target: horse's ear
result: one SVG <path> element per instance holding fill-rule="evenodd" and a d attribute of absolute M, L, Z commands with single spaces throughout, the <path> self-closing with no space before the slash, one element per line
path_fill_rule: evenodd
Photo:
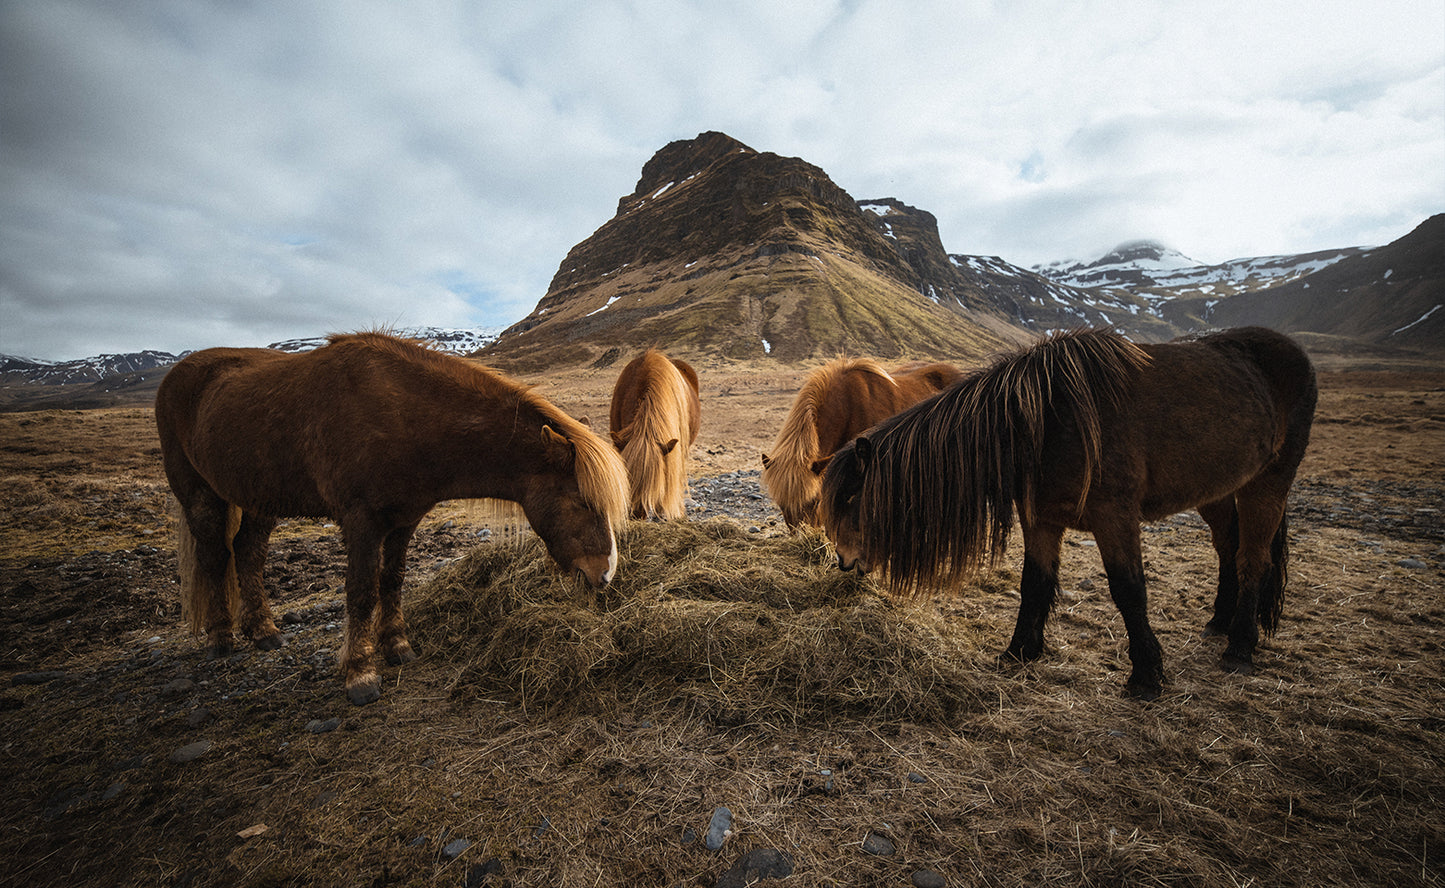
<path fill-rule="evenodd" d="M 564 436 L 557 432 L 549 425 L 543 425 L 541 432 L 542 443 L 545 450 L 560 462 L 571 463 L 575 453 L 573 444 Z"/>
<path fill-rule="evenodd" d="M 831 460 L 832 456 L 831 454 L 811 463 L 810 468 L 813 473 L 818 476 L 822 476 Z"/>
<path fill-rule="evenodd" d="M 665 456 L 671 453 L 678 443 L 678 438 L 674 438 L 666 442 L 659 445 L 662 455 Z"/>
<path fill-rule="evenodd" d="M 626 439 L 624 435 L 618 431 L 610 431 L 609 434 L 612 441 L 616 449 L 621 450 L 625 447 Z"/>
<path fill-rule="evenodd" d="M 874 448 L 870 439 L 864 436 L 860 436 L 854 441 L 855 454 L 859 462 L 865 466 L 871 461 L 874 455 Z"/>
<path fill-rule="evenodd" d="M 763 465 L 765 469 L 770 467 L 771 463 L 771 460 L 768 454 L 764 452 L 761 455 L 761 460 Z"/>
<path fill-rule="evenodd" d="M 591 428 L 590 418 L 586 416 L 578 417 L 578 421 L 583 425 Z"/>

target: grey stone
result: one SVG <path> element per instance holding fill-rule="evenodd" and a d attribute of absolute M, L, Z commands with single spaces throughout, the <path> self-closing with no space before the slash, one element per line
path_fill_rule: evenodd
<path fill-rule="evenodd" d="M 946 884 L 945 878 L 939 873 L 929 870 L 920 870 L 912 874 L 911 883 L 916 888 L 945 888 Z"/>
<path fill-rule="evenodd" d="M 790 876 L 794 870 L 794 859 L 787 853 L 774 849 L 756 849 L 744 855 L 719 877 L 715 884 L 717 888 L 746 888 L 765 878 L 775 879 Z"/>
<path fill-rule="evenodd" d="M 884 857 L 891 857 L 895 852 L 895 847 L 889 839 L 875 832 L 870 831 L 864 839 L 862 846 L 864 852 L 873 856 Z"/>
<path fill-rule="evenodd" d="M 169 757 L 171 762 L 181 764 L 193 761 L 208 752 L 213 747 L 210 740 L 200 740 L 184 746 L 172 752 Z"/>
<path fill-rule="evenodd" d="M 326 733 L 335 730 L 340 724 L 340 719 L 335 717 L 325 720 L 315 719 L 311 720 L 306 726 L 307 731 L 313 733 Z"/>
<path fill-rule="evenodd" d="M 727 837 L 732 825 L 732 813 L 727 807 L 718 807 L 713 813 L 704 839 L 705 847 L 711 851 L 719 851 Z"/>

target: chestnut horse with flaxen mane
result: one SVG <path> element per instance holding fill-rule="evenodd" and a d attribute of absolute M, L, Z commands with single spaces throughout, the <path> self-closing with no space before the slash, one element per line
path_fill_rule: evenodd
<path fill-rule="evenodd" d="M 166 474 L 178 504 L 183 605 L 193 631 L 206 633 L 211 655 L 224 656 L 233 649 L 233 610 L 239 605 L 240 631 L 263 650 L 282 644 L 261 581 L 271 531 L 281 517 L 331 517 L 342 527 L 348 557 L 345 583 L 347 623 L 341 662 L 348 698 L 358 706 L 379 699 L 381 684 L 371 659 L 376 645 L 393 666 L 414 659 L 400 605 L 406 550 L 419 521 L 441 500 L 495 498 L 518 504 L 556 562 L 599 588 L 613 578 L 617 556 L 614 529 L 626 517 L 626 473 L 615 451 L 593 432 L 523 386 L 465 360 L 380 333 L 334 336 L 325 347 L 298 356 L 265 349 L 209 349 L 189 355 L 170 370 L 157 392 L 156 417 Z"/>
<path fill-rule="evenodd" d="M 838 358 L 811 373 L 796 396 L 770 453 L 763 453 L 762 483 L 781 511 L 789 529 L 818 522 L 816 513 L 821 473 L 828 457 L 853 437 L 899 411 L 948 387 L 963 375 L 955 366 L 942 363 L 904 366 L 891 374 L 876 362 L 865 358 Z"/>
<path fill-rule="evenodd" d="M 950 388 L 871 429 L 835 454 L 824 475 L 821 512 L 842 569 L 883 569 L 893 593 L 947 588 L 1003 553 L 1017 511 L 1025 546 L 1019 614 L 1005 657 L 1024 662 L 1038 658 L 1044 649 L 1044 626 L 1057 592 L 1061 540 L 1068 527 L 1092 532 L 1129 637 L 1129 693 L 1150 700 L 1160 695 L 1164 676 L 1160 646 L 1149 624 L 1139 524 L 1196 508 L 1208 524 L 1219 561 L 1217 595 L 1206 633 L 1229 635 L 1221 665 L 1230 672 L 1251 672 L 1260 627 L 1269 635 L 1278 627 L 1288 563 L 1286 499 L 1308 442 L 1317 396 L 1315 373 L 1304 351 L 1282 334 L 1260 328 L 1243 328 L 1157 345 L 1136 345 L 1109 331 L 1085 330 L 1062 334 L 999 359 Z"/>
<path fill-rule="evenodd" d="M 669 358 L 657 349 L 649 349 L 626 365 L 615 384 L 610 409 L 610 435 L 628 471 L 632 517 L 677 519 L 685 516 L 684 497 L 687 486 L 687 458 L 701 422 L 698 375 L 686 361 Z"/>

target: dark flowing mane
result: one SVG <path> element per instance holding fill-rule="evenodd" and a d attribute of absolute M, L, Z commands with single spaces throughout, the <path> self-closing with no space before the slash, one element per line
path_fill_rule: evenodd
<path fill-rule="evenodd" d="M 1085 468 L 1077 505 L 1081 510 L 1100 458 L 1100 411 L 1122 402 L 1136 373 L 1150 362 L 1145 351 L 1112 331 L 1079 330 L 1056 334 L 1025 350 L 996 357 L 990 366 L 969 375 L 950 388 L 880 424 L 866 435 L 871 455 L 857 507 L 871 529 L 864 554 L 870 562 L 887 565 L 888 584 L 896 594 L 912 589 L 931 591 L 948 587 L 1003 553 L 1013 524 L 1015 504 L 1026 521 L 1033 515 L 1046 427 L 1053 423 L 1071 422 L 1083 444 Z M 857 470 L 857 447 L 841 450 L 834 459 L 846 461 L 825 478 L 824 502 L 836 513 L 842 504 L 829 501 L 846 494 L 836 480 Z"/>

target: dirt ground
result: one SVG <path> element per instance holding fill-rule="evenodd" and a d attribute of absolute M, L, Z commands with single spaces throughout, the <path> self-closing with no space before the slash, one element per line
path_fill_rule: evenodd
<path fill-rule="evenodd" d="M 1217 666 L 1222 642 L 1199 637 L 1213 594 L 1214 557 L 1202 522 L 1188 514 L 1146 528 L 1145 551 L 1153 623 L 1165 650 L 1166 696 L 1151 705 L 1123 698 L 1126 645 L 1091 539 L 1071 534 L 1065 548 L 1062 599 L 1049 624 L 1045 658 L 1025 668 L 997 666 L 1017 608 L 1018 554 L 952 599 L 894 604 L 865 587 L 859 605 L 901 638 L 928 638 L 939 707 L 903 700 L 870 713 L 739 696 L 722 709 L 669 703 L 659 687 L 580 686 L 566 705 L 539 706 L 505 675 L 470 688 L 447 649 L 448 627 L 412 624 L 423 657 L 402 668 L 385 667 L 381 702 L 351 708 L 335 671 L 343 558 L 335 529 L 324 522 L 289 521 L 276 533 L 266 575 L 288 646 L 209 662 L 181 624 L 165 489 L 148 408 L 0 414 L 0 781 L 0 885 L 743 885 L 728 869 L 750 850 L 783 851 L 794 870 L 776 885 L 1072 885 L 1445 885 L 1445 519 L 1445 368 L 1434 372 L 1325 372 L 1312 443 L 1291 503 L 1294 557 L 1281 631 L 1259 651 L 1255 676 L 1225 676 Z M 702 365 L 704 419 L 691 464 L 695 479 L 758 468 L 806 371 Z M 475 516 L 447 503 L 425 521 L 412 552 L 408 599 L 426 598 L 433 578 L 482 545 Z M 564 409 L 604 424 L 613 368 L 533 380 Z M 731 810 L 731 832 L 718 852 L 702 840 L 718 807 Z M 772 604 L 757 625 L 798 619 L 801 606 Z M 820 647 L 838 627 L 818 626 Z"/>

